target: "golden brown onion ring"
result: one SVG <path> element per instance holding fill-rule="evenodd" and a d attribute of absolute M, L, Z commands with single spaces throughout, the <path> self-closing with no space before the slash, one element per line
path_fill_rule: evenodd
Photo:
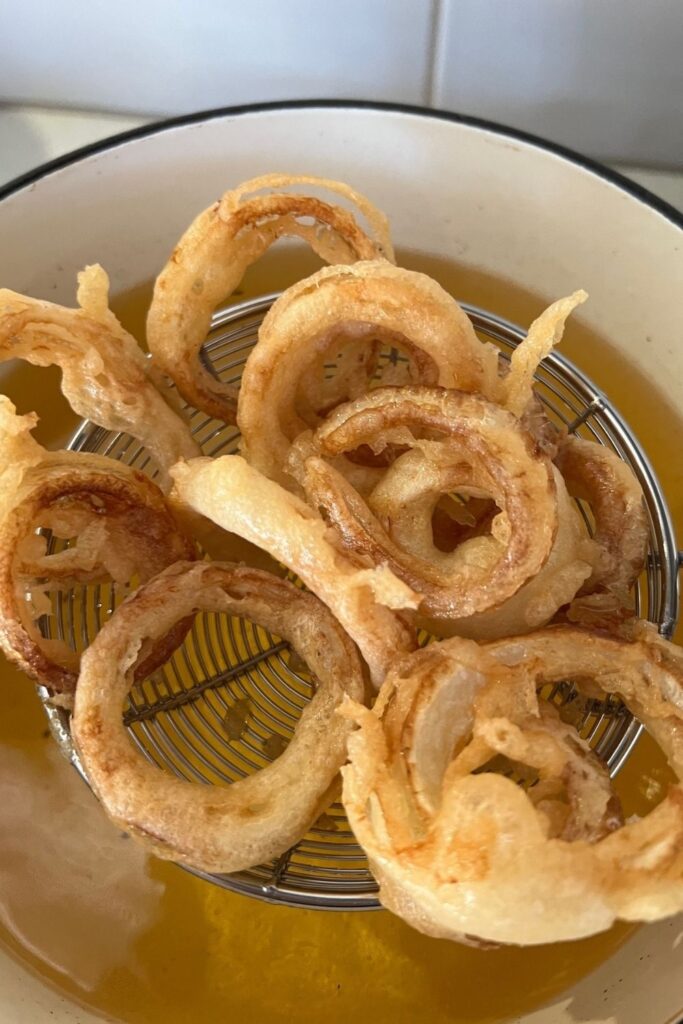
<path fill-rule="evenodd" d="M 392 346 L 401 338 L 401 346 L 409 359 L 413 383 L 436 384 L 469 392 L 495 390 L 497 386 L 497 351 L 479 342 L 471 322 L 454 299 L 426 275 L 392 266 L 385 261 L 359 262 L 351 266 L 326 268 L 290 288 L 276 301 L 261 325 L 258 343 L 249 355 L 242 378 L 237 419 L 242 435 L 242 451 L 249 462 L 266 475 L 287 485 L 291 483 L 283 469 L 290 444 L 308 425 L 297 408 L 297 391 L 311 365 L 329 350 L 330 338 L 347 330 L 353 340 L 355 331 L 366 330 L 381 341 L 387 335 Z"/>
<path fill-rule="evenodd" d="M 575 939 L 605 930 L 617 920 L 652 921 L 683 910 L 683 786 L 678 782 L 653 812 L 620 827 L 620 815 L 606 776 L 579 737 L 536 698 L 539 685 L 570 679 L 589 684 L 605 695 L 616 693 L 653 734 L 680 781 L 683 777 L 683 656 L 680 650 L 658 637 L 652 626 L 641 626 L 638 638 L 632 642 L 576 629 L 556 627 L 478 648 L 470 641 L 454 639 L 435 644 L 400 661 L 387 678 L 372 712 L 355 704 L 343 708 L 361 727 L 349 740 L 350 765 L 343 770 L 343 801 L 353 829 L 369 858 L 384 905 L 426 934 L 458 940 L 472 936 L 486 941 L 524 945 Z M 499 757 L 540 781 L 525 791 L 512 780 L 490 771 Z"/>
<path fill-rule="evenodd" d="M 594 539 L 601 552 L 601 557 L 594 570 L 582 589 L 582 593 L 611 592 L 623 602 L 628 604 L 628 592 L 644 567 L 649 538 L 649 522 L 642 490 L 632 470 L 616 453 L 604 446 L 572 435 L 561 444 L 556 461 L 572 496 L 587 501 L 595 520 Z"/>
<path fill-rule="evenodd" d="M 159 488 L 149 478 L 122 463 L 97 455 L 67 451 L 47 453 L 29 434 L 38 419 L 33 415 L 18 417 L 8 399 L 0 395 L 0 644 L 7 657 L 55 694 L 73 694 L 78 673 L 78 655 L 63 641 L 43 638 L 37 626 L 38 618 L 53 611 L 46 592 L 112 580 L 121 584 L 150 578 L 177 560 L 194 558 L 194 544 L 182 533 Z M 146 671 L 163 661 L 184 637 L 182 626 L 161 640 L 145 661 Z M 50 530 L 55 537 L 71 540 L 71 546 L 48 555 L 46 537 L 37 535 L 38 527 Z"/>
<path fill-rule="evenodd" d="M 75 413 L 107 429 L 128 433 L 146 447 L 157 462 L 162 475 L 162 485 L 167 482 L 167 470 L 180 458 L 190 458 L 201 453 L 187 425 L 167 404 L 148 376 L 145 356 L 133 337 L 125 331 L 108 307 L 109 278 L 99 265 L 92 265 L 79 274 L 78 309 L 67 308 L 21 295 L 6 289 L 0 289 L 0 361 L 19 358 L 38 366 L 58 365 L 62 372 L 62 391 Z"/>
<path fill-rule="evenodd" d="M 559 471 L 553 466 L 558 502 L 558 528 L 549 557 L 539 572 L 514 594 L 498 607 L 447 623 L 442 620 L 423 623 L 432 633 L 444 636 L 458 635 L 480 640 L 491 640 L 537 629 L 551 621 L 559 609 L 572 602 L 600 558 L 600 549 L 587 535 L 584 523 L 567 491 Z"/>
<path fill-rule="evenodd" d="M 343 325 L 331 332 L 325 348 L 305 370 L 296 388 L 295 409 L 302 422 L 310 426 L 316 426 L 330 411 L 343 402 L 360 396 L 369 390 L 369 383 L 377 371 L 381 346 L 377 330 L 371 325 Z M 388 342 L 388 332 L 383 333 L 383 342 Z"/>
<path fill-rule="evenodd" d="M 555 458 L 562 442 L 567 435 L 567 431 L 564 425 L 560 426 L 549 419 L 545 407 L 538 396 L 534 394 L 520 418 L 523 428 L 530 433 L 540 450 L 551 459 Z"/>
<path fill-rule="evenodd" d="M 198 355 L 210 329 L 211 317 L 217 305 L 231 295 L 248 269 L 276 240 L 287 235 L 303 238 L 326 263 L 342 264 L 382 257 L 394 260 L 387 220 L 364 196 L 342 183 L 321 178 L 273 174 L 245 182 L 198 215 L 178 243 L 170 259 L 156 281 L 147 324 L 148 345 L 158 366 L 175 382 L 180 393 L 192 405 L 223 421 L 235 423 L 238 387 L 216 381 L 201 364 Z M 374 237 L 367 236 L 349 211 L 309 195 L 278 192 L 258 196 L 254 194 L 265 189 L 280 189 L 294 185 L 310 185 L 330 191 L 351 202 L 367 221 Z"/>
<path fill-rule="evenodd" d="M 404 388 L 380 388 L 335 410 L 311 437 L 304 435 L 293 446 L 289 464 L 312 506 L 323 510 L 347 551 L 387 566 L 421 596 L 420 615 L 449 623 L 500 606 L 541 570 L 551 553 L 558 525 L 558 490 L 563 490 L 562 480 L 512 415 L 477 395 L 412 385 Z M 443 495 L 453 493 L 491 497 L 500 511 L 493 519 L 490 535 L 471 538 L 448 553 L 434 546 L 432 527 L 433 512 Z M 377 451 L 393 441 L 414 446 L 397 458 L 365 501 L 348 480 L 329 462 L 365 443 Z"/>
<path fill-rule="evenodd" d="M 396 653 L 412 649 L 416 642 L 414 630 L 393 609 L 414 608 L 420 599 L 406 584 L 397 579 L 386 566 L 369 566 L 353 561 L 336 546 L 334 535 L 322 520 L 300 499 L 260 474 L 239 456 L 226 456 L 216 459 L 199 459 L 176 466 L 172 472 L 175 484 L 172 498 L 264 550 L 299 576 L 303 583 L 327 605 L 357 645 L 369 667 L 373 684 L 379 687 Z"/>
<path fill-rule="evenodd" d="M 256 570 L 222 563 L 179 564 L 143 586 L 122 605 L 98 635 L 83 658 L 71 731 L 89 780 L 111 819 L 158 855 L 207 871 L 228 872 L 250 867 L 282 854 L 302 837 L 327 804 L 330 789 L 345 758 L 349 724 L 335 713 L 345 694 L 362 702 L 365 688 L 361 663 L 354 645 L 330 613 L 317 599 L 285 581 Z M 248 617 L 289 641 L 318 681 L 316 692 L 301 716 L 287 749 L 269 766 L 226 787 L 207 786 L 178 779 L 152 765 L 131 742 L 122 723 L 121 706 L 132 684 L 133 670 L 141 650 L 198 610 Z"/>

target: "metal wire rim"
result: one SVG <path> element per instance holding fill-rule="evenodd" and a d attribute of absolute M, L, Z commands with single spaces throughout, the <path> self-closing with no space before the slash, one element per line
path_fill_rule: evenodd
<path fill-rule="evenodd" d="M 225 616 L 199 616 L 186 643 L 162 670 L 133 689 L 124 717 L 132 739 L 152 762 L 194 782 L 229 782 L 261 767 L 280 753 L 313 686 L 303 666 L 292 663 L 288 646 L 252 624 Z M 630 429 L 606 396 L 561 353 L 552 352 L 538 369 L 537 391 L 549 415 L 572 431 L 612 448 L 631 465 L 643 488 L 650 521 L 650 546 L 646 570 L 634 593 L 637 613 L 657 624 L 664 635 L 670 636 L 678 618 L 678 555 L 670 514 L 652 467 Z M 190 869 L 194 874 L 233 891 L 272 902 L 317 909 L 363 910 L 378 909 L 377 887 L 339 805 L 335 805 L 316 824 L 306 837 L 274 862 L 225 876 Z M 544 694 L 566 713 L 614 774 L 621 769 L 643 729 L 617 700 L 577 702 L 570 683 L 560 683 Z M 216 312 L 202 355 L 207 368 L 225 382 L 237 383 L 261 321 L 277 295 L 272 294 Z M 109 584 L 55 597 L 54 622 L 44 622 L 45 635 L 59 637 L 79 648 L 89 643 L 92 622 L 98 629 L 127 594 Z M 69 445 L 70 449 L 103 453 L 155 475 L 148 455 L 128 436 L 109 432 L 86 421 L 79 427 Z M 474 306 L 462 303 L 479 334 L 497 343 L 506 358 L 526 334 L 520 327 Z M 191 421 L 192 432 L 208 456 L 237 450 L 238 431 L 194 410 Z M 39 688 L 55 739 L 85 779 L 85 775 L 70 737 L 68 712 L 50 705 L 47 692 Z M 577 502 L 590 530 L 590 515 L 581 502 Z M 397 352 L 391 349 L 385 358 L 396 362 Z"/>

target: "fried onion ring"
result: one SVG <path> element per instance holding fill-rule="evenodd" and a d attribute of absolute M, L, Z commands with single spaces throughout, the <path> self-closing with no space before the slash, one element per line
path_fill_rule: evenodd
<path fill-rule="evenodd" d="M 334 527 L 344 548 L 377 564 L 384 563 L 422 597 L 420 615 L 449 623 L 501 605 L 539 572 L 550 556 L 558 526 L 558 492 L 564 491 L 562 480 L 512 415 L 477 395 L 437 388 L 412 386 L 401 388 L 378 388 L 363 398 L 335 409 L 313 436 L 301 436 L 291 450 L 289 465 L 314 508 L 320 508 Z M 492 498 L 500 511 L 492 520 L 490 535 L 472 537 L 448 553 L 434 546 L 432 518 L 441 496 L 452 493 Z M 377 452 L 392 441 L 413 447 L 399 455 L 365 501 L 348 480 L 329 461 L 366 443 Z M 586 568 L 570 599 L 591 568 Z"/>
<path fill-rule="evenodd" d="M 549 557 L 538 573 L 498 607 L 453 621 L 433 620 L 423 622 L 429 631 L 441 636 L 457 635 L 480 640 L 494 640 L 502 637 L 529 632 L 549 623 L 561 608 L 573 601 L 601 556 L 600 548 L 587 536 L 585 526 L 571 498 L 557 469 L 553 466 L 558 506 L 558 527 Z"/>
<path fill-rule="evenodd" d="M 361 726 L 349 739 L 349 766 L 343 769 L 343 800 L 352 828 L 368 856 L 384 905 L 425 934 L 458 940 L 473 936 L 485 941 L 523 945 L 575 939 L 606 930 L 617 920 L 652 921 L 683 910 L 683 786 L 679 781 L 651 814 L 622 823 L 606 774 L 578 736 L 536 698 L 539 685 L 570 679 L 596 687 L 603 695 L 617 693 L 657 740 L 679 780 L 683 780 L 683 653 L 662 639 L 648 623 L 633 642 L 567 627 L 556 627 L 478 648 L 470 641 L 454 639 L 435 644 L 402 660 L 389 674 L 373 711 L 350 703 L 342 709 Z M 492 772 L 492 758 L 501 756 L 539 781 L 525 791 L 510 778 Z"/>
<path fill-rule="evenodd" d="M 555 462 L 561 471 L 571 495 L 588 502 L 595 520 L 594 540 L 601 550 L 601 559 L 582 589 L 581 594 L 609 592 L 625 603 L 629 603 L 628 592 L 644 567 L 649 539 L 649 521 L 642 490 L 632 470 L 617 454 L 605 446 L 571 435 L 562 442 Z"/>
<path fill-rule="evenodd" d="M 156 363 L 173 381 L 188 403 L 225 422 L 235 423 L 238 387 L 216 381 L 200 362 L 199 353 L 209 331 L 213 310 L 236 289 L 247 269 L 280 237 L 295 236 L 305 240 L 326 263 L 343 264 L 379 258 L 394 259 L 386 217 L 359 193 L 343 183 L 316 177 L 273 174 L 248 181 L 230 191 L 196 218 L 179 241 L 167 265 L 157 279 L 147 322 L 148 345 Z M 352 214 L 338 205 L 332 205 L 312 196 L 276 192 L 255 197 L 254 192 L 303 184 L 328 190 L 351 202 L 366 219 L 374 236 L 370 238 L 359 226 Z"/>
<path fill-rule="evenodd" d="M 125 331 L 108 307 L 109 280 L 104 270 L 97 264 L 85 268 L 78 276 L 78 309 L 67 308 L 0 289 L 0 361 L 19 357 L 37 366 L 59 365 L 62 372 L 62 391 L 76 414 L 110 430 L 128 433 L 146 447 L 155 459 L 162 474 L 162 484 L 167 482 L 167 470 L 180 458 L 190 458 L 201 453 L 187 425 L 166 402 L 148 375 L 145 356 L 133 337 Z"/>
<path fill-rule="evenodd" d="M 390 265 L 386 261 L 359 262 L 351 266 L 325 268 L 288 289 L 271 308 L 261 326 L 258 343 L 249 355 L 242 377 L 237 420 L 242 434 L 242 452 L 250 463 L 266 475 L 286 485 L 291 484 L 283 467 L 291 442 L 311 424 L 302 419 L 297 404 L 297 388 L 311 366 L 329 351 L 331 337 L 338 339 L 346 329 L 352 338 L 360 329 L 381 341 L 384 336 L 393 346 L 399 342 L 408 358 L 412 382 L 485 393 L 497 390 L 497 350 L 480 342 L 468 317 L 453 298 L 426 275 Z"/>
<path fill-rule="evenodd" d="M 416 643 L 414 629 L 392 609 L 415 608 L 420 598 L 385 566 L 369 566 L 353 561 L 336 546 L 334 535 L 322 520 L 300 499 L 260 474 L 239 456 L 234 455 L 211 459 L 198 459 L 176 466 L 172 472 L 175 485 L 172 498 L 264 550 L 299 576 L 303 583 L 327 605 L 358 646 L 369 668 L 373 683 L 378 689 L 396 653 L 413 649 Z"/>
<path fill-rule="evenodd" d="M 285 852 L 302 837 L 328 803 L 330 789 L 345 758 L 349 724 L 335 713 L 344 695 L 363 701 L 364 683 L 361 661 L 353 644 L 329 612 L 317 599 L 292 584 L 256 570 L 220 563 L 178 564 L 142 587 L 117 610 L 83 657 L 71 730 L 89 780 L 110 818 L 157 855 L 212 872 L 235 871 L 265 862 Z M 121 708 L 132 682 L 134 665 L 147 644 L 170 631 L 175 623 L 200 610 L 249 617 L 290 642 L 318 681 L 316 692 L 301 716 L 287 749 L 271 765 L 226 787 L 199 785 L 162 772 L 145 758 L 132 743 L 123 725 Z"/>
<path fill-rule="evenodd" d="M 73 694 L 78 674 L 78 655 L 61 640 L 43 638 L 37 624 L 40 617 L 53 611 L 47 592 L 53 590 L 67 591 L 77 585 L 110 581 L 121 583 L 148 579 L 177 560 L 194 558 L 195 547 L 180 529 L 159 488 L 148 477 L 122 463 L 98 455 L 66 451 L 46 452 L 30 435 L 37 421 L 35 414 L 18 417 L 10 400 L 0 395 L 0 645 L 9 659 L 55 694 Z M 145 661 L 146 672 L 164 661 L 185 635 L 181 626 L 161 640 Z M 48 553 L 46 538 L 37 534 L 38 528 L 49 529 L 54 537 L 72 541 L 70 545 L 55 553 Z"/>

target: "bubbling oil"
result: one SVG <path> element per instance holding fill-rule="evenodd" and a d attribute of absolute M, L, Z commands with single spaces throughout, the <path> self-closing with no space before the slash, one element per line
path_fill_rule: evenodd
<path fill-rule="evenodd" d="M 12 842 L 0 842 L 0 944 L 59 993 L 114 1020 L 145 1024 L 212 1024 L 227 1017 L 244 1022 L 311 1021 L 346 1022 L 350 1016 L 377 1024 L 413 1020 L 441 1024 L 497 1024 L 533 1009 L 566 989 L 614 953 L 635 929 L 623 924 L 590 939 L 526 949 L 477 950 L 422 936 L 388 913 L 325 913 L 272 906 L 222 890 L 156 858 L 143 863 L 138 850 L 109 824 L 67 764 L 56 759 L 41 707 L 28 680 L 3 663 L 4 712 L 0 722 L 0 771 L 11 769 L 13 800 L 0 802 L 0 835 L 12 834 Z M 668 402 L 640 377 L 609 343 L 573 317 L 561 349 L 606 391 L 631 425 L 653 462 L 671 506 L 679 536 L 683 536 L 683 469 L 666 457 L 668 440 L 681 426 Z M 457 297 L 521 324 L 529 324 L 547 302 L 507 281 L 435 258 L 404 250 L 398 262 L 431 275 Z M 57 374 L 22 367 L 3 384 L 23 412 L 31 405 L 41 413 L 40 439 L 55 446 L 63 444 L 76 420 L 58 395 Z M 671 776 L 662 755 L 645 736 L 616 781 L 627 814 L 644 814 L 660 800 Z M 249 271 L 234 301 L 282 289 L 318 267 L 309 252 L 274 249 Z M 125 326 L 141 340 L 152 286 L 144 284 L 111 303 Z M 115 877 L 104 912 L 100 872 L 116 861 Z M 89 841 L 81 844 L 63 830 L 77 832 L 83 820 Z"/>

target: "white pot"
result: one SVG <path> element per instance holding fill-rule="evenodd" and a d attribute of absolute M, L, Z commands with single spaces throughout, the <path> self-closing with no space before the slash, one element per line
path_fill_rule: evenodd
<path fill-rule="evenodd" d="M 135 131 L 54 162 L 0 192 L 0 283 L 20 291 L 71 304 L 76 271 L 95 260 L 106 266 L 116 293 L 155 276 L 188 221 L 232 184 L 271 170 L 319 175 L 348 181 L 371 197 L 389 214 L 396 243 L 474 265 L 550 298 L 584 285 L 592 297 L 582 314 L 585 321 L 613 342 L 677 409 L 683 404 L 683 349 L 680 344 L 683 285 L 683 220 L 676 212 L 641 189 L 598 166 L 548 144 L 493 125 L 424 110 L 315 102 L 273 105 L 199 115 Z M 677 1020 L 683 1004 L 683 924 L 677 920 L 641 929 L 618 953 L 551 1007 L 522 1018 L 526 1024 L 556 1024 L 577 1020 L 599 1024 L 665 1024 Z M 72 1008 L 0 952 L 0 1021 L 95 1021 L 82 1009 Z"/>

